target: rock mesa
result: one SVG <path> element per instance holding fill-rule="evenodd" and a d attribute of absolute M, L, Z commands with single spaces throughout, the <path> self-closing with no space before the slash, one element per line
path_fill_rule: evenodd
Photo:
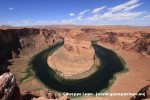
<path fill-rule="evenodd" d="M 94 61 L 94 56 L 95 52 L 93 46 L 92 48 L 91 40 L 90 42 L 88 34 L 80 30 L 76 30 L 78 29 L 74 30 L 73 30 L 67 33 L 64 39 L 64 46 L 58 49 L 52 56 L 48 57 L 48 63 L 51 68 L 55 70 L 58 70 L 62 75 L 66 76 L 70 76 L 80 74 L 90 70 L 92 68 Z"/>

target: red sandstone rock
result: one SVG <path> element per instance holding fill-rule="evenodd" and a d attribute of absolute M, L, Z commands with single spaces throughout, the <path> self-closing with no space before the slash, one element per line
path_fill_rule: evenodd
<path fill-rule="evenodd" d="M 45 40 L 45 35 L 41 35 L 44 34 L 48 34 L 46 33 L 42 33 L 40 36 L 38 29 L 16 29 L 10 28 L 13 30 L 8 30 L 7 31 L 8 27 L 5 27 L 5 30 L 0 30 L 0 62 L 5 59 L 10 58 L 9 54 L 11 50 L 16 56 L 20 55 L 16 52 L 20 51 L 20 46 L 17 44 L 20 43 L 21 45 L 21 46 L 23 49 L 31 47 L 31 48 L 38 47 L 49 44 L 44 41 L 48 41 L 47 40 Z M 102 38 L 104 37 L 104 41 L 109 42 L 109 40 L 115 40 L 115 38 L 109 39 L 109 35 L 104 36 L 107 30 L 107 32 L 113 32 L 117 34 L 115 35 L 118 39 L 117 42 L 118 40 L 121 44 L 124 43 L 124 45 L 119 45 L 124 48 L 124 49 L 138 51 L 139 53 L 143 53 L 149 54 L 150 49 L 149 40 L 149 35 L 145 35 L 149 33 L 144 30 L 134 30 L 130 28 L 125 28 L 125 30 L 122 26 L 119 30 L 119 27 L 115 27 L 118 29 L 116 29 L 113 27 L 105 27 L 99 28 L 94 27 L 90 28 L 84 28 L 83 32 L 84 31 L 87 32 L 90 37 L 94 37 L 93 39 L 98 38 Z M 65 33 L 61 35 L 64 36 L 65 36 L 65 34 L 71 30 L 73 29 L 67 27 L 65 31 L 62 27 L 61 29 L 63 30 L 59 32 Z M 149 95 L 149 90 L 144 88 L 145 89 L 141 89 L 148 95 Z M 51 36 L 48 35 L 49 38 L 46 38 L 47 39 L 51 39 Z M 2 94 L 0 96 L 2 97 L 3 92 Z M 18 99 L 13 99 L 16 100 L 20 100 Z M 2 89 L 2 88 L 0 89 L 1 91 Z M 59 30 L 54 30 L 57 31 Z M 34 97 L 37 95 L 33 96 Z M 1 68 L 0 70 L 1 72 Z M 16 40 L 18 41 L 15 41 Z"/>
<path fill-rule="evenodd" d="M 79 30 L 75 30 L 70 32 L 65 36 L 64 43 L 64 48 L 65 48 L 67 53 L 82 55 L 87 56 L 87 58 L 89 58 L 93 59 L 94 55 L 94 50 L 92 46 L 91 42 L 89 38 L 90 38 L 87 33 L 85 33 Z"/>
<path fill-rule="evenodd" d="M 73 30 L 66 34 L 64 41 L 64 47 L 62 47 L 55 52 L 54 53 L 52 56 L 48 57 L 47 63 L 48 61 L 49 66 L 55 70 L 56 70 L 61 73 L 62 76 L 71 76 L 83 73 L 90 70 L 92 68 L 94 61 L 94 56 L 95 52 L 93 47 L 92 46 L 91 42 L 90 42 L 88 34 L 83 32 L 80 30 Z"/>
<path fill-rule="evenodd" d="M 50 30 L 44 29 L 25 28 L 22 28 L 18 29 L 5 29 L 7 30 L 0 29 L 0 58 L 5 59 L 10 59 L 19 57 L 19 55 L 22 49 L 31 48 L 33 48 L 48 47 L 52 45 L 59 40 L 55 30 L 51 29 Z"/>

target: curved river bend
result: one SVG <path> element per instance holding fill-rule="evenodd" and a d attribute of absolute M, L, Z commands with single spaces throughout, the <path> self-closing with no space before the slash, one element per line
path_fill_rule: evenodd
<path fill-rule="evenodd" d="M 65 79 L 61 77 L 58 76 L 55 71 L 54 71 L 48 66 L 47 61 L 47 57 L 49 56 L 56 50 L 64 44 L 62 43 L 57 43 L 57 44 L 39 53 L 33 57 L 29 64 L 32 68 L 35 74 L 36 78 L 37 78 L 47 86 L 52 89 L 62 92 L 79 93 L 83 92 L 90 93 L 94 93 L 102 91 L 102 90 L 107 88 L 112 84 L 114 79 L 115 79 L 115 75 L 116 73 L 126 71 L 126 69 L 124 65 L 125 63 L 122 58 L 121 58 L 114 52 L 98 45 L 93 43 L 93 46 L 95 50 L 96 54 L 96 55 L 101 61 L 101 66 L 99 66 L 97 71 L 93 74 L 88 77 L 81 79 L 76 80 L 70 79 Z"/>

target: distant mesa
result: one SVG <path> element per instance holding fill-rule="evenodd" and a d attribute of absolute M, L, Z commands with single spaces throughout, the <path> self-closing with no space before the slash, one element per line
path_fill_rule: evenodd
<path fill-rule="evenodd" d="M 71 76 L 81 74 L 90 70 L 92 67 L 94 63 L 94 59 L 95 51 L 93 47 L 92 46 L 91 42 L 87 33 L 83 33 L 83 31 L 76 29 L 67 33 L 64 39 L 64 46 L 59 48 L 58 50 L 53 53 L 49 58 L 48 56 L 48 65 L 53 69 L 61 73 L 62 76 Z"/>

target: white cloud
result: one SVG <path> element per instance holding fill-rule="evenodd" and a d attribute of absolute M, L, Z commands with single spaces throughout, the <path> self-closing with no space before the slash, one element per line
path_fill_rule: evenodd
<path fill-rule="evenodd" d="M 69 13 L 69 16 L 74 16 L 76 14 L 73 13 Z"/>
<path fill-rule="evenodd" d="M 106 6 L 103 6 L 99 8 L 95 8 L 92 12 L 93 13 L 97 13 L 102 10 L 106 8 Z"/>
<path fill-rule="evenodd" d="M 70 19 L 66 20 L 62 20 L 61 23 L 64 24 L 73 24 L 74 22 L 74 20 L 73 19 Z"/>
<path fill-rule="evenodd" d="M 135 24 L 140 25 L 150 25 L 150 12 L 146 11 L 136 11 L 132 10 L 135 9 L 145 3 L 140 3 L 139 0 L 129 0 L 129 1 L 115 6 L 111 8 L 107 9 L 106 8 L 106 6 L 101 6 L 103 7 L 96 8 L 92 10 L 88 9 L 82 11 L 77 14 L 76 17 L 74 17 L 70 19 L 64 19 L 57 21 L 50 21 L 52 20 L 44 21 L 36 21 L 34 22 L 30 19 L 26 19 L 19 22 L 15 22 L 11 21 L 7 23 L 10 25 L 10 24 L 15 25 L 44 25 L 61 24 L 89 24 L 87 23 L 98 24 L 96 25 L 103 23 L 103 24 L 112 25 L 110 24 L 117 25 L 117 24 L 124 25 L 131 25 Z M 69 13 L 69 16 L 75 16 L 73 12 Z M 99 13 L 103 9 L 107 10 L 107 11 Z M 143 24 L 138 24 L 141 23 Z"/>
<path fill-rule="evenodd" d="M 145 16 L 143 17 L 145 18 L 150 18 L 150 14 Z"/>
<path fill-rule="evenodd" d="M 90 17 L 87 17 L 86 20 L 93 21 L 95 21 L 101 19 L 101 16 L 98 14 L 96 14 Z"/>
<path fill-rule="evenodd" d="M 11 10 L 15 10 L 14 9 L 13 7 L 11 7 L 7 9 Z"/>
<path fill-rule="evenodd" d="M 125 8 L 123 11 L 129 11 L 143 4 L 144 3 L 138 3 L 140 4 L 136 4 Z"/>
<path fill-rule="evenodd" d="M 135 4 L 139 2 L 139 0 L 130 0 L 130 1 L 116 6 L 112 8 L 109 8 L 109 11 L 112 13 L 124 10 L 124 9 L 128 9 L 128 7 Z"/>
<path fill-rule="evenodd" d="M 107 18 L 111 20 L 129 20 L 134 19 L 140 16 L 144 13 L 146 12 L 133 12 L 135 13 L 128 12 L 124 12 L 122 13 L 117 13 L 115 14 L 107 13 L 102 16 L 103 18 Z"/>
<path fill-rule="evenodd" d="M 84 15 L 85 14 L 91 10 L 89 9 L 90 10 L 85 10 L 79 13 L 78 18 L 77 16 L 76 20 L 82 20 L 82 19 Z"/>
<path fill-rule="evenodd" d="M 72 19 L 67 19 L 61 20 L 61 23 L 64 24 L 73 24 L 77 21 L 82 21 L 86 19 L 83 19 L 84 15 L 91 10 L 89 8 L 88 10 L 84 10 L 80 12 L 79 13 L 77 17 Z"/>
<path fill-rule="evenodd" d="M 15 26 L 22 26 L 35 25 L 49 25 L 56 24 L 60 24 L 60 22 L 53 20 L 49 20 L 45 21 L 47 20 L 43 21 L 33 21 L 30 19 L 24 19 L 26 20 L 18 21 L 9 21 L 4 24 Z"/>
<path fill-rule="evenodd" d="M 28 19 L 23 20 L 22 22 L 23 24 L 27 24 L 30 23 L 31 19 L 28 18 Z"/>
<path fill-rule="evenodd" d="M 50 20 L 46 21 L 37 21 L 30 24 L 37 25 L 47 25 L 58 24 L 60 22 L 53 20 L 48 21 Z"/>
<path fill-rule="evenodd" d="M 89 9 L 90 10 L 85 10 L 79 13 L 79 15 L 83 15 L 89 11 L 91 10 Z"/>
<path fill-rule="evenodd" d="M 115 14 L 107 12 L 108 13 L 104 13 L 103 15 L 96 14 L 90 17 L 87 17 L 86 20 L 93 21 L 107 20 L 105 21 L 109 20 L 129 20 L 137 18 L 146 12 L 133 12 L 135 13 L 129 12 L 123 12 L 115 13 Z"/>
<path fill-rule="evenodd" d="M 124 4 L 124 5 L 128 5 L 126 6 L 134 4 L 140 1 L 138 0 L 130 0 L 130 1 Z"/>
<path fill-rule="evenodd" d="M 95 14 L 92 16 L 86 18 L 86 20 L 93 21 L 99 21 L 106 20 L 104 21 L 111 20 L 131 20 L 139 17 L 143 14 L 147 12 L 143 11 L 137 12 L 131 12 L 130 10 L 134 9 L 139 6 L 143 4 L 144 3 L 139 3 L 138 4 L 139 0 L 130 0 L 130 1 L 116 6 L 108 9 L 109 10 L 104 13 L 100 15 L 101 14 L 96 13 L 97 12 L 101 9 L 97 9 L 97 8 L 92 11 L 93 12 L 95 12 Z M 105 8 L 104 6 L 103 10 Z"/>

